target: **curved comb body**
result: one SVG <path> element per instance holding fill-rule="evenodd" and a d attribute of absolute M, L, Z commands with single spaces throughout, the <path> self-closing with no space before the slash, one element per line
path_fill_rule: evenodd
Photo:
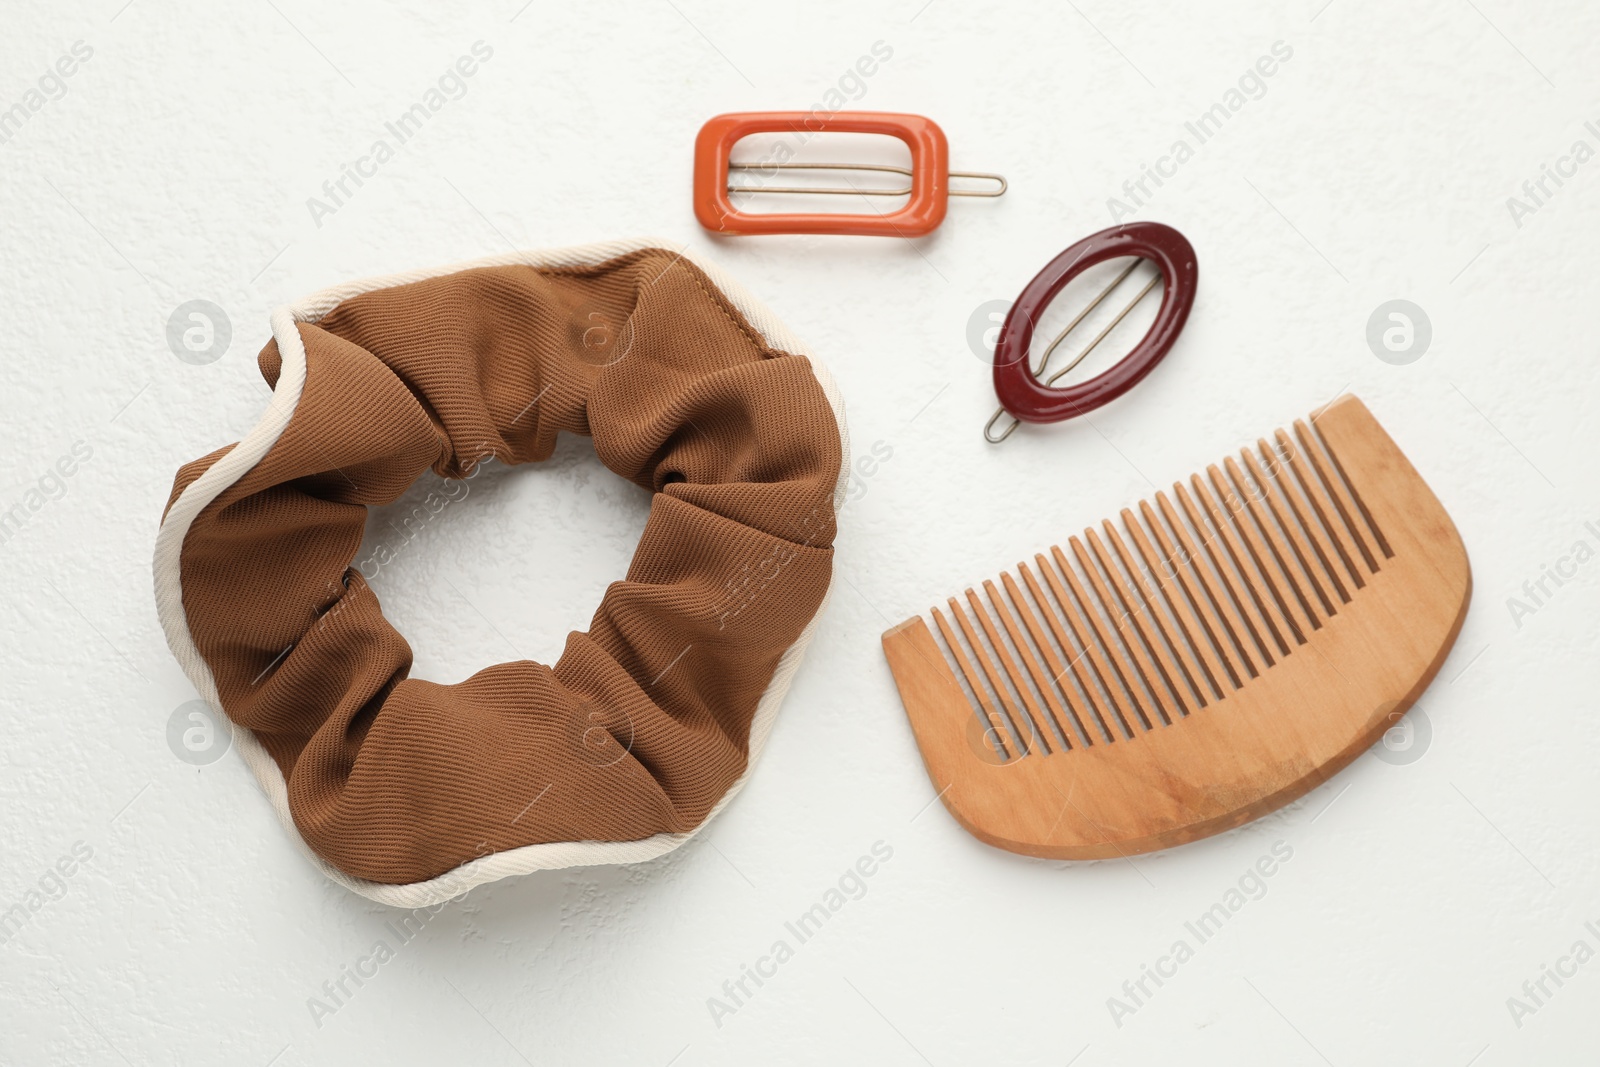
<path fill-rule="evenodd" d="M 1029 855 L 1067 859 L 1107 858 L 1171 847 L 1239 826 L 1296 799 L 1347 765 L 1391 727 L 1431 681 L 1457 637 L 1471 595 L 1470 565 L 1455 527 L 1429 488 L 1360 400 L 1345 396 L 1311 418 L 1264 439 L 1081 536 L 933 610 L 934 628 L 916 616 L 884 633 L 883 646 L 935 789 L 958 822 L 988 844 Z"/>

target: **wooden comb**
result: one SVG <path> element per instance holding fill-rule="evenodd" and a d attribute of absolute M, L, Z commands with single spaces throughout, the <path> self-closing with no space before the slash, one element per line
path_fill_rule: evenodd
<path fill-rule="evenodd" d="M 1470 567 L 1458 533 L 1439 501 L 1361 401 L 1348 396 L 1239 454 L 1121 514 L 1124 533 L 1109 521 L 984 585 L 931 612 L 939 636 L 918 616 L 885 632 L 882 644 L 933 784 L 952 815 L 980 840 L 1010 851 L 1056 859 L 1107 858 L 1171 847 L 1230 829 L 1294 801 L 1351 762 L 1399 719 L 1432 680 L 1457 636 L 1470 599 Z"/>

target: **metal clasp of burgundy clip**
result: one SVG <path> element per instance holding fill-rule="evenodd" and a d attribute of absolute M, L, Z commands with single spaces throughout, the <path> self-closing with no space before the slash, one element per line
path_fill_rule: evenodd
<path fill-rule="evenodd" d="M 1032 279 L 1008 312 L 994 351 L 993 380 L 1000 407 L 985 426 L 983 435 L 993 445 L 1005 440 L 1021 422 L 1052 423 L 1084 415 L 1123 395 L 1141 380 L 1167 355 L 1185 324 L 1195 298 L 1198 274 L 1195 251 L 1188 240 L 1173 227 L 1153 222 L 1133 222 L 1102 230 L 1066 248 Z M 1070 281 L 1098 263 L 1132 256 L 1137 257 L 1050 342 L 1036 370 L 1030 365 L 1029 352 L 1035 326 L 1049 304 Z M 1166 286 L 1153 325 L 1136 346 L 1114 366 L 1085 383 L 1055 388 L 1054 383 L 1074 368 L 1163 280 Z M 1063 340 L 1147 259 L 1156 266 L 1158 273 L 1070 363 L 1042 381 L 1052 355 Z M 994 426 L 1004 412 L 1016 421 L 996 437 Z"/>

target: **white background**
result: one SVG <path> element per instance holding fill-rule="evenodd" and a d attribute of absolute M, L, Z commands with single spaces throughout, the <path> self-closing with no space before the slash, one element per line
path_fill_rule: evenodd
<path fill-rule="evenodd" d="M 0 951 L 0 1060 L 9 1063 L 579 1063 L 1502 1064 L 1594 1062 L 1600 963 L 1591 961 L 1518 1027 L 1506 1001 L 1600 924 L 1595 609 L 1600 564 L 1590 562 L 1518 626 L 1506 602 L 1583 539 L 1600 549 L 1593 283 L 1600 263 L 1600 161 L 1586 164 L 1518 227 L 1505 201 L 1600 123 L 1595 7 L 1492 0 L 1074 4 L 651 2 L 415 4 L 93 2 L 8 4 L 0 40 L 0 107 L 10 107 L 79 39 L 94 54 L 0 151 L 1 506 L 19 502 L 78 440 L 93 454 L 0 550 L 5 659 L 0 910 L 20 901 L 79 840 L 94 854 Z M 841 514 L 834 599 L 750 786 L 701 838 L 656 863 L 540 874 L 479 889 L 439 914 L 328 1018 L 307 1003 L 370 951 L 393 913 L 323 881 L 279 826 L 236 753 L 196 768 L 168 749 L 168 718 L 193 695 L 157 628 L 148 559 L 177 466 L 243 436 L 268 396 L 254 364 L 273 306 L 335 282 L 495 253 L 645 234 L 687 244 L 725 264 L 819 352 L 841 382 L 857 451 L 893 449 Z M 1473 560 L 1477 594 L 1456 649 L 1420 705 L 1432 732 L 1421 759 L 1399 766 L 1370 755 L 1290 808 L 1237 832 L 1139 860 L 1070 865 L 1025 859 L 979 845 L 936 806 L 877 642 L 881 630 L 1349 389 L 1367 401 L 1453 513 Z M 1201 292 L 1181 344 L 1137 391 L 1085 422 L 1022 432 L 998 450 L 979 439 L 994 394 L 966 338 L 974 308 L 1013 295 L 1063 246 L 1110 223 L 1107 204 L 1279 40 L 1294 54 L 1138 214 L 1179 226 L 1199 251 Z M 649 502 L 571 440 L 541 469 L 492 472 L 411 542 L 375 583 L 426 677 L 448 682 L 517 655 L 549 662 L 626 566 Z M 954 167 L 1005 173 L 1004 199 L 955 201 L 944 227 L 926 239 L 709 238 L 690 213 L 691 144 L 701 122 L 722 111 L 810 108 L 879 40 L 894 50 L 851 106 L 930 115 L 949 133 Z M 479 39 L 494 56 L 398 155 L 319 227 L 305 205 Z M 1119 1027 L 1107 1004 L 1279 840 L 1294 854 L 1229 925 Z M 879 840 L 894 858 L 720 1027 L 706 1005 Z M 1415 301 L 1432 320 L 1432 347 L 1410 366 L 1380 362 L 1365 341 L 1368 315 L 1394 297 Z M 191 298 L 222 306 L 234 339 L 215 363 L 182 363 L 165 341 L 168 315 Z"/>

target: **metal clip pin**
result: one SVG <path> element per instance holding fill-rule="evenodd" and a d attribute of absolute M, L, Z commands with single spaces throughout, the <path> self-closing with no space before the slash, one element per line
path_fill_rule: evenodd
<path fill-rule="evenodd" d="M 789 186 L 783 187 L 728 184 L 727 188 L 730 193 L 816 194 L 845 195 L 910 196 L 913 190 L 910 180 L 914 173 L 912 169 L 892 165 L 878 164 L 771 162 L 766 163 L 728 163 L 729 172 L 776 169 L 830 171 L 867 171 L 900 174 L 909 180 L 903 188 L 887 189 Z M 946 195 L 994 198 L 1002 195 L 1009 189 L 1006 179 L 999 174 L 949 171 L 948 177 L 994 182 L 997 187 L 991 191 L 948 188 Z"/>
<path fill-rule="evenodd" d="M 1054 352 L 1064 339 L 1144 262 L 1145 258 L 1135 258 L 1127 267 L 1058 333 L 1046 349 L 1035 372 L 1036 377 L 1044 374 Z M 1163 279 L 1158 273 L 1140 291 L 1067 365 L 1054 373 L 1043 383 L 1047 386 L 1052 385 L 1080 364 L 1109 334 Z M 999 444 L 1008 438 L 1021 423 L 1014 417 L 1010 426 L 996 438 L 991 431 L 1005 411 L 1003 407 L 998 407 L 985 425 L 983 432 L 985 439 L 992 444 Z"/>

